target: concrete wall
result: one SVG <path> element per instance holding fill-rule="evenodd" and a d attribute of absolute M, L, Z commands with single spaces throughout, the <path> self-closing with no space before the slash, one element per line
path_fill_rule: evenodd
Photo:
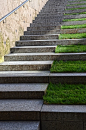
<path fill-rule="evenodd" d="M 30 2 L 28 1 L 25 5 L 18 9 L 15 13 L 11 14 L 8 18 L 0 23 L 0 58 L 6 54 L 9 53 L 10 49 L 10 47 L 16 46 L 15 45 L 15 41 L 18 40 L 19 40 L 20 35 L 23 35 L 23 31 L 25 31 L 30 25 L 31 22 L 32 24 L 32 20 L 35 19 L 35 18 L 45 4 L 48 0 L 31 0 Z M 11 11 L 16 7 L 21 4 L 21 3 L 25 1 L 26 0 L 0 0 L 0 17 L 2 17 Z"/>

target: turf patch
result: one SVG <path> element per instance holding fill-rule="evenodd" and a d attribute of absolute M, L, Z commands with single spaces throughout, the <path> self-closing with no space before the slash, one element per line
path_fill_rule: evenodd
<path fill-rule="evenodd" d="M 71 53 L 76 52 L 74 53 L 82 52 L 86 52 L 86 45 L 58 45 L 55 50 L 55 53 Z"/>
<path fill-rule="evenodd" d="M 77 33 L 75 34 L 61 34 L 59 35 L 59 39 L 79 39 L 86 38 L 86 33 Z"/>
<path fill-rule="evenodd" d="M 82 105 L 86 104 L 86 85 L 82 84 L 75 85 L 73 84 L 69 85 L 71 84 L 64 84 L 58 83 L 60 84 L 54 84 L 50 83 L 47 90 L 46 95 L 43 96 L 44 103 L 47 104 L 63 104 L 68 105 L 66 104 L 70 105 L 77 104 L 75 105 L 82 104 Z"/>
<path fill-rule="evenodd" d="M 53 73 L 65 73 L 70 72 L 68 73 L 75 72 L 86 72 L 86 61 L 54 61 L 51 67 L 50 72 Z"/>
<path fill-rule="evenodd" d="M 86 24 L 83 24 L 79 25 L 67 25 L 69 26 L 65 25 L 61 26 L 61 29 L 71 29 L 82 28 L 86 28 Z"/>
<path fill-rule="evenodd" d="M 86 20 L 86 18 L 80 18 L 78 19 L 64 19 L 63 22 L 75 21 L 82 21 Z"/>

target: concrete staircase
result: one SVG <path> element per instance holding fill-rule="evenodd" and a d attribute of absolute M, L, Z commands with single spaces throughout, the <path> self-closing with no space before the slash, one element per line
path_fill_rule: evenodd
<path fill-rule="evenodd" d="M 47 87 L 49 82 L 56 83 L 60 82 L 63 83 L 86 83 L 86 74 L 68 73 L 63 73 L 53 74 L 49 71 L 51 66 L 53 62 L 53 60 L 86 60 L 86 53 L 68 53 L 56 54 L 54 53 L 56 45 L 60 45 L 67 44 L 65 45 L 74 44 L 78 44 L 78 42 L 83 43 L 81 44 L 86 44 L 86 39 L 76 39 L 58 40 L 58 38 L 60 33 L 65 33 L 64 30 L 61 30 L 61 24 L 64 17 L 68 17 L 69 16 L 64 16 L 66 1 L 62 0 L 49 0 L 44 7 L 30 27 L 27 28 L 27 31 L 24 32 L 24 36 L 20 36 L 20 41 L 16 41 L 16 46 L 10 50 L 10 54 L 9 54 L 5 56 L 5 60 L 4 62 L 0 64 L 0 130 L 47 130 L 47 129 L 51 130 L 49 126 L 50 121 L 46 127 L 45 128 L 45 124 L 47 124 L 47 120 L 51 119 L 54 120 L 54 116 L 57 119 L 55 116 L 55 111 L 57 115 L 57 107 L 56 105 L 53 112 L 53 107 L 50 108 L 50 106 L 43 105 L 43 96 L 46 92 Z M 52 130 L 55 130 L 52 124 Z M 59 106 L 59 111 L 60 109 L 63 106 Z M 77 130 L 82 130 L 81 127 Z M 59 127 L 58 126 L 58 130 L 61 128 Z M 65 109 L 63 107 L 62 111 Z M 52 122 L 56 123 L 53 120 Z M 60 130 L 63 130 L 63 126 L 62 129 Z M 72 130 L 74 129 L 69 129 Z"/>

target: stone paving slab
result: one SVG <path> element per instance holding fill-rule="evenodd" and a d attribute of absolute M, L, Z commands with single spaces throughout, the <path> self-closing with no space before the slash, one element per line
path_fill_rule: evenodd
<path fill-rule="evenodd" d="M 18 47 L 19 46 L 15 47 L 14 47 L 10 49 L 10 52 L 13 53 L 35 53 L 42 52 L 40 53 L 45 52 L 55 52 L 55 50 L 56 46 L 22 46 Z"/>
<path fill-rule="evenodd" d="M 40 122 L 38 121 L 0 121 L 0 130 L 40 130 Z"/>
<path fill-rule="evenodd" d="M 35 121 L 36 119 L 36 121 L 40 120 L 40 111 L 43 104 L 43 101 L 41 100 L 35 100 L 19 99 L 11 100 L 13 99 L 9 100 L 9 99 L 4 100 L 6 99 L 2 100 L 0 100 L 0 121 L 5 120 L 10 120 L 8 121 L 12 120 L 16 120 L 14 121 L 21 120 L 25 121 L 28 120 L 28 121 L 31 120 L 29 121 L 33 120 Z"/>
<path fill-rule="evenodd" d="M 31 83 L 33 84 L 29 83 L 26 84 L 24 83 L 20 84 L 0 84 L 0 99 L 42 99 L 44 94 L 46 93 L 46 91 L 48 84 L 46 83 L 47 84 L 44 83 L 40 83 L 42 84 L 38 83 Z"/>
<path fill-rule="evenodd" d="M 67 45 L 80 44 L 86 44 L 86 38 L 82 38 L 84 39 L 64 39 L 58 40 L 60 39 L 45 40 L 26 40 L 16 41 L 16 46 L 47 46 L 60 45 Z"/>

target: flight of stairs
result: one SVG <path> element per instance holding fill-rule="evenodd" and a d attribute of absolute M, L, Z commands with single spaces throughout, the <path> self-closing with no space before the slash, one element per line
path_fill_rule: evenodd
<path fill-rule="evenodd" d="M 74 60 L 81 59 L 85 60 L 86 53 L 82 53 L 74 54 L 76 53 L 66 54 L 61 54 L 55 53 L 55 48 L 56 46 L 62 44 L 60 45 L 67 44 L 65 45 L 72 44 L 85 43 L 86 39 L 73 39 L 59 40 L 58 38 L 60 33 L 65 33 L 64 30 L 61 30 L 61 25 L 64 24 L 62 21 L 64 17 L 68 17 L 69 16 L 64 16 L 65 9 L 66 3 L 67 5 L 67 0 L 49 0 L 41 11 L 31 25 L 31 26 L 27 28 L 27 31 L 25 31 L 23 36 L 20 37 L 20 41 L 16 41 L 16 45 L 15 47 L 10 49 L 10 54 L 9 54 L 5 56 L 5 60 L 4 62 L 0 64 L 0 130 L 45 130 L 41 127 L 44 125 L 40 123 L 41 117 L 41 112 L 43 105 L 43 96 L 46 92 L 47 87 L 49 82 L 55 83 L 60 82 L 64 83 L 65 82 L 70 83 L 74 82 L 75 83 L 86 83 L 86 74 L 78 75 L 80 74 L 50 74 L 50 71 L 49 71 L 54 60 Z"/>

